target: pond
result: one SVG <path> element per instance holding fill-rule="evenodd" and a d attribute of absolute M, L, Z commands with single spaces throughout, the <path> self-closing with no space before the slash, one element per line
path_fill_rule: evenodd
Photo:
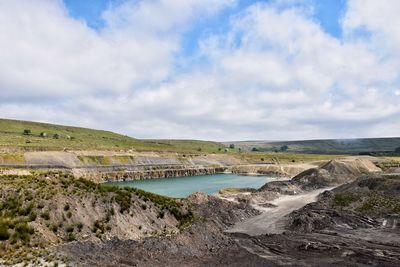
<path fill-rule="evenodd" d="M 219 190 L 223 188 L 246 188 L 244 187 L 258 188 L 274 178 L 266 176 L 246 176 L 231 174 L 215 174 L 213 175 L 190 176 L 159 179 L 137 180 L 132 181 L 116 182 L 109 183 L 107 184 L 125 187 L 133 187 L 145 190 L 146 191 L 162 195 L 173 197 L 185 197 L 194 192 L 204 192 L 210 194 L 218 193 Z"/>

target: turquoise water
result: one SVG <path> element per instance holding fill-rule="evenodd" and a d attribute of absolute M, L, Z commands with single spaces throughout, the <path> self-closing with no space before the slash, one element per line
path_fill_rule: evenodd
<path fill-rule="evenodd" d="M 107 183 L 110 184 L 125 187 L 134 187 L 158 194 L 173 197 L 185 197 L 194 192 L 203 192 L 211 194 L 217 193 L 220 189 L 229 187 L 240 188 L 248 187 L 255 188 L 259 188 L 271 179 L 271 177 L 261 176 L 243 176 L 231 174 L 217 174 L 213 175 L 191 176 L 161 179 L 141 180 Z"/>

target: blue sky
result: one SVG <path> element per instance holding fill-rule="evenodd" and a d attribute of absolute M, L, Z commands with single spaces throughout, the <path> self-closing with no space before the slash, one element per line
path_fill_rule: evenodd
<path fill-rule="evenodd" d="M 344 138 L 398 136 L 400 132 L 400 59 L 400 0 L 365 1 L 361 0 L 275 0 L 261 1 L 239 0 L 99 0 L 29 1 L 5 1 L 0 6 L 1 28 L 0 57 L 0 117 L 40 121 L 110 130 L 140 138 L 163 138 L 225 140 L 262 140 Z"/>
<path fill-rule="evenodd" d="M 206 19 L 198 19 L 189 29 L 184 36 L 183 44 L 185 53 L 192 54 L 198 47 L 198 40 L 203 36 L 212 33 L 217 33 L 226 30 L 229 24 L 230 17 L 239 12 L 256 3 L 270 2 L 272 1 L 239 0 L 236 5 L 225 9 L 217 14 Z M 312 6 L 313 17 L 321 26 L 326 32 L 337 38 L 341 38 L 341 31 L 340 20 L 344 13 L 346 6 L 346 0 L 309 0 L 299 4 L 305 6 Z M 99 0 L 93 1 L 71 0 L 64 0 L 65 5 L 70 15 L 75 18 L 84 20 L 91 27 L 97 30 L 101 30 L 106 25 L 102 15 L 104 11 L 113 6 L 117 6 L 122 4 L 127 0 Z"/>

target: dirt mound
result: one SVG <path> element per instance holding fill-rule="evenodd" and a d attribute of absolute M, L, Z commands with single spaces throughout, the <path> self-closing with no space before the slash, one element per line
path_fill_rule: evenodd
<path fill-rule="evenodd" d="M 294 184 L 298 185 L 299 187 L 306 190 L 327 187 L 329 186 L 342 184 L 353 180 L 363 174 L 382 171 L 377 167 L 370 161 L 366 159 L 358 158 L 353 159 L 333 160 L 326 163 L 320 167 L 307 170 L 294 177 L 292 180 Z"/>

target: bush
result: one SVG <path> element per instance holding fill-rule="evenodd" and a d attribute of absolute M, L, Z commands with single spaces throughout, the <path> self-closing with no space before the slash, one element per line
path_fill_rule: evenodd
<path fill-rule="evenodd" d="M 83 224 L 82 223 L 78 223 L 77 226 L 79 232 L 82 230 L 83 226 Z"/>
<path fill-rule="evenodd" d="M 160 211 L 158 215 L 159 217 L 159 218 L 163 219 L 165 214 L 164 211 Z"/>
<path fill-rule="evenodd" d="M 32 211 L 29 215 L 28 219 L 29 217 L 29 221 L 35 221 L 37 217 L 36 213 Z"/>
<path fill-rule="evenodd" d="M 8 228 L 7 224 L 1 221 L 0 222 L 0 241 L 8 240 L 10 236 L 9 231 L 8 233 Z"/>
<path fill-rule="evenodd" d="M 23 135 L 31 135 L 31 130 L 30 129 L 26 129 L 23 131 Z"/>
<path fill-rule="evenodd" d="M 74 226 L 67 226 L 66 228 L 66 232 L 69 233 L 73 232 L 74 230 Z"/>
<path fill-rule="evenodd" d="M 75 235 L 71 232 L 67 235 L 67 241 L 72 241 L 76 240 L 76 239 Z"/>
<path fill-rule="evenodd" d="M 23 242 L 29 242 L 30 240 L 30 236 L 34 233 L 34 229 L 28 226 L 27 223 L 18 223 L 15 227 L 14 232 L 12 236 L 12 238 L 14 241 L 15 242 L 19 240 L 20 240 Z"/>
<path fill-rule="evenodd" d="M 43 219 L 48 220 L 50 219 L 50 216 L 48 211 L 46 211 L 42 213 L 41 216 Z"/>
<path fill-rule="evenodd" d="M 58 230 L 58 226 L 54 224 L 51 224 L 53 225 L 49 225 L 51 226 L 49 227 L 51 231 L 53 231 L 55 234 Z"/>

